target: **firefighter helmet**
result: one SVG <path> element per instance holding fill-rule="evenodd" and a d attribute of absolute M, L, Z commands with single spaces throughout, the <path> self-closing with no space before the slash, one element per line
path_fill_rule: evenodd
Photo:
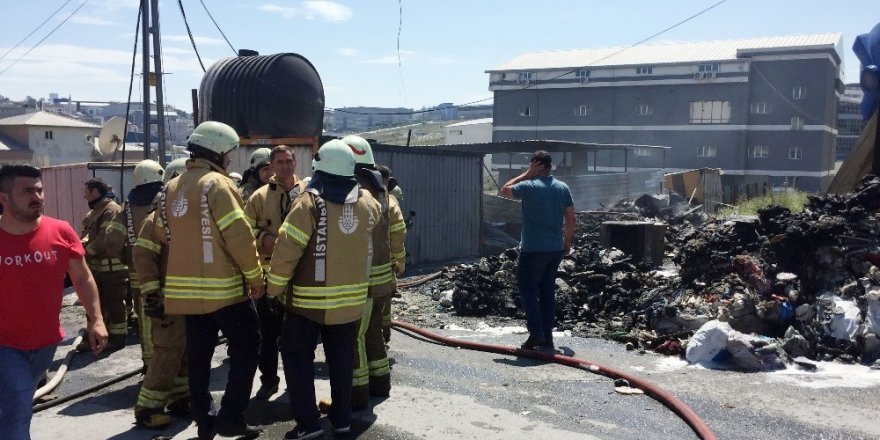
<path fill-rule="evenodd" d="M 166 182 L 179 175 L 186 171 L 186 166 L 187 158 L 179 158 L 174 160 L 167 164 L 165 171 L 165 182 Z"/>
<path fill-rule="evenodd" d="M 235 182 L 236 186 L 240 186 L 242 179 L 242 175 L 236 172 L 231 172 L 230 174 L 229 172 L 229 177 Z"/>
<path fill-rule="evenodd" d="M 199 124 L 187 140 L 188 145 L 195 145 L 201 147 L 221 156 L 230 152 L 239 146 L 239 137 L 234 129 L 228 125 L 217 121 L 206 121 Z"/>
<path fill-rule="evenodd" d="M 164 171 L 161 165 L 153 160 L 147 159 L 138 163 L 135 167 L 133 173 L 133 184 L 135 187 L 154 182 L 162 182 Z"/>
<path fill-rule="evenodd" d="M 370 143 L 360 136 L 352 135 L 348 135 L 343 138 L 342 141 L 349 146 L 353 153 L 357 164 L 361 164 L 371 166 L 375 166 L 375 162 Z"/>
<path fill-rule="evenodd" d="M 269 165 L 270 161 L 271 149 L 263 147 L 256 150 L 251 154 L 250 161 L 250 168 L 255 170 L 264 165 Z"/>
<path fill-rule="evenodd" d="M 336 139 L 327 142 L 321 146 L 314 158 L 314 167 L 315 171 L 319 171 L 338 176 L 350 177 L 354 175 L 355 161 L 355 156 L 350 147 L 341 140 Z"/>

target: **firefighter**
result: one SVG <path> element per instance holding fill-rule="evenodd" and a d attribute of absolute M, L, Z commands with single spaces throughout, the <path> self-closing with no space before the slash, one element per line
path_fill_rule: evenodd
<path fill-rule="evenodd" d="M 156 196 L 162 188 L 164 171 L 159 163 L 150 159 L 139 162 L 135 167 L 133 173 L 133 187 L 130 191 L 123 207 L 123 218 L 125 222 L 126 234 L 126 261 L 129 268 L 129 291 L 134 303 L 134 308 L 137 318 L 143 364 L 146 369 L 152 354 L 152 342 L 150 320 L 144 317 L 140 295 L 139 280 L 132 262 L 132 252 L 140 229 L 148 213 L 153 210 L 153 203 Z"/>
<path fill-rule="evenodd" d="M 383 182 L 390 196 L 389 199 L 393 197 L 396 201 L 402 212 L 403 193 L 396 179 L 392 175 L 391 169 L 386 166 L 380 165 L 375 166 L 382 176 Z M 382 313 L 382 332 L 387 352 L 388 346 L 390 342 L 391 334 L 392 315 L 391 308 L 391 303 L 389 300 L 384 306 Z M 395 276 L 402 274 L 405 267 L 405 249 L 404 253 L 400 260 L 403 264 L 400 269 L 395 272 Z M 406 228 L 412 224 L 405 220 L 404 225 L 404 233 L 406 232 Z"/>
<path fill-rule="evenodd" d="M 395 275 L 403 271 L 405 254 L 404 245 L 406 229 L 401 211 L 395 198 L 388 195 L 381 173 L 377 169 L 370 144 L 364 139 L 358 136 L 350 135 L 342 139 L 350 148 L 355 155 L 356 163 L 355 175 L 359 184 L 381 203 L 381 215 L 372 233 L 372 243 L 373 251 L 371 267 L 369 292 L 358 329 L 351 405 L 353 410 L 367 409 L 369 397 L 389 397 L 391 384 L 389 362 L 382 330 L 383 319 L 385 309 L 390 307 L 391 294 L 396 290 L 396 280 Z"/>
<path fill-rule="evenodd" d="M 134 411 L 136 425 L 150 429 L 163 429 L 171 423 L 171 417 L 184 417 L 190 413 L 191 401 L 186 364 L 186 340 L 185 317 L 180 315 L 165 315 L 162 295 L 162 286 L 168 257 L 167 248 L 161 239 L 163 228 L 157 228 L 155 224 L 157 217 L 154 210 L 146 215 L 132 253 L 134 272 L 138 275 L 141 287 L 142 320 L 150 322 L 151 338 L 154 347 L 153 354 L 141 386 Z M 164 175 L 167 181 L 185 171 L 185 159 L 178 159 L 167 165 Z"/>
<path fill-rule="evenodd" d="M 249 168 L 245 170 L 241 182 L 240 187 L 243 200 L 247 202 L 252 194 L 259 188 L 267 183 L 272 174 L 269 165 L 269 158 L 271 151 L 269 148 L 262 147 L 254 151 L 251 155 Z"/>
<path fill-rule="evenodd" d="M 123 222 L 122 207 L 116 203 L 112 188 L 100 179 L 94 178 L 84 183 L 84 197 L 87 201 L 90 209 L 83 221 L 80 237 L 85 248 L 87 264 L 95 279 L 98 289 L 104 322 L 109 334 L 108 350 L 117 350 L 125 347 L 127 335 L 127 320 L 125 300 L 128 281 L 128 269 L 124 262 L 125 256 L 126 234 Z M 80 351 L 90 351 L 89 341 L 84 341 L 76 347 Z"/>
<path fill-rule="evenodd" d="M 187 149 L 192 153 L 185 173 L 169 182 L 161 198 L 158 210 L 157 235 L 169 251 L 163 288 L 164 313 L 170 315 L 185 315 L 188 378 L 192 397 L 192 411 L 200 439 L 212 439 L 214 435 L 256 437 L 261 431 L 245 423 L 244 414 L 252 389 L 253 378 L 257 367 L 260 341 L 259 323 L 253 300 L 263 296 L 265 287 L 258 255 L 252 232 L 242 208 L 243 202 L 226 171 L 230 160 L 229 153 L 239 146 L 239 139 L 234 129 L 220 122 L 206 121 L 198 125 L 187 141 Z M 219 331 L 228 339 L 230 363 L 222 405 L 215 417 L 209 386 L 212 358 Z"/>
<path fill-rule="evenodd" d="M 296 427 L 285 434 L 285 439 L 309 439 L 324 435 L 315 401 L 314 370 L 314 354 L 320 334 L 330 375 L 331 396 L 334 402 L 329 415 L 335 434 L 350 433 L 352 376 L 357 327 L 368 293 L 370 264 L 372 256 L 371 236 L 374 226 L 380 215 L 380 205 L 368 192 L 360 189 L 354 177 L 355 160 L 351 149 L 339 139 L 324 144 L 318 151 L 314 165 L 315 173 L 305 192 L 296 199 L 279 231 L 268 276 L 267 293 L 274 298 L 281 295 L 287 311 L 281 338 L 281 350 L 286 381 Z"/>
<path fill-rule="evenodd" d="M 274 174 L 265 185 L 259 188 L 252 194 L 245 207 L 245 212 L 252 227 L 264 269 L 268 268 L 278 231 L 287 215 L 293 200 L 306 188 L 294 172 L 297 164 L 292 147 L 280 145 L 273 148 L 269 156 L 270 168 Z M 265 297 L 257 301 L 257 309 L 260 319 L 262 340 L 259 367 L 261 386 L 254 397 L 261 400 L 268 399 L 278 391 L 278 339 L 283 321 L 283 309 L 276 299 Z"/>

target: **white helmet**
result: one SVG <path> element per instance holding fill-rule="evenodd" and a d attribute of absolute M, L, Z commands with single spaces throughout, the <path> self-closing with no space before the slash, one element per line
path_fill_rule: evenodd
<path fill-rule="evenodd" d="M 243 177 L 242 175 L 236 172 L 231 172 L 230 174 L 229 172 L 229 177 L 235 182 L 236 186 L 240 186 Z"/>
<path fill-rule="evenodd" d="M 153 160 L 147 159 L 138 163 L 135 167 L 133 173 L 133 184 L 135 187 L 154 182 L 163 182 L 163 175 L 165 172 L 160 164 Z"/>
<path fill-rule="evenodd" d="M 255 170 L 261 166 L 270 164 L 271 149 L 264 147 L 261 148 L 259 148 L 252 153 L 250 157 L 250 168 Z"/>
<path fill-rule="evenodd" d="M 230 152 L 239 146 L 239 137 L 234 129 L 228 125 L 217 121 L 206 121 L 199 124 L 187 140 L 187 144 L 199 146 L 215 153 L 221 156 Z"/>
<path fill-rule="evenodd" d="M 338 176 L 349 177 L 354 176 L 355 160 L 355 156 L 351 149 L 347 144 L 340 140 L 336 139 L 327 142 L 319 148 L 314 160 L 314 167 L 315 171 L 319 171 Z"/>
<path fill-rule="evenodd" d="M 342 142 L 348 145 L 355 157 L 356 163 L 371 166 L 375 166 L 375 162 L 370 143 L 360 136 L 353 135 L 349 135 L 342 138 Z"/>
<path fill-rule="evenodd" d="M 186 171 L 186 166 L 187 158 L 179 158 L 174 160 L 167 164 L 165 172 L 165 182 L 181 174 Z"/>

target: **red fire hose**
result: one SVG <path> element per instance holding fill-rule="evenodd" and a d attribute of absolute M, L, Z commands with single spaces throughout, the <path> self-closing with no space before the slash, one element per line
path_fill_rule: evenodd
<path fill-rule="evenodd" d="M 445 337 L 408 323 L 395 320 L 391 323 L 397 327 L 449 346 L 494 353 L 536 359 L 582 369 L 614 379 L 626 379 L 632 387 L 638 388 L 670 409 L 689 425 L 702 440 L 715 440 L 716 436 L 699 416 L 688 406 L 670 393 L 638 377 L 616 369 L 607 367 L 585 360 L 559 354 L 554 354 L 508 346 L 486 344 Z"/>

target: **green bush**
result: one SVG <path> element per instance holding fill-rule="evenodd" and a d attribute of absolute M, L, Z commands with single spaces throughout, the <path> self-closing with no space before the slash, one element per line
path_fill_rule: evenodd
<path fill-rule="evenodd" d="M 724 207 L 718 211 L 718 217 L 722 218 L 737 215 L 757 215 L 759 209 L 773 204 L 785 207 L 789 209 L 793 212 L 801 212 L 807 201 L 808 193 L 797 191 L 772 193 L 766 195 L 749 199 L 741 198 L 734 206 Z"/>

